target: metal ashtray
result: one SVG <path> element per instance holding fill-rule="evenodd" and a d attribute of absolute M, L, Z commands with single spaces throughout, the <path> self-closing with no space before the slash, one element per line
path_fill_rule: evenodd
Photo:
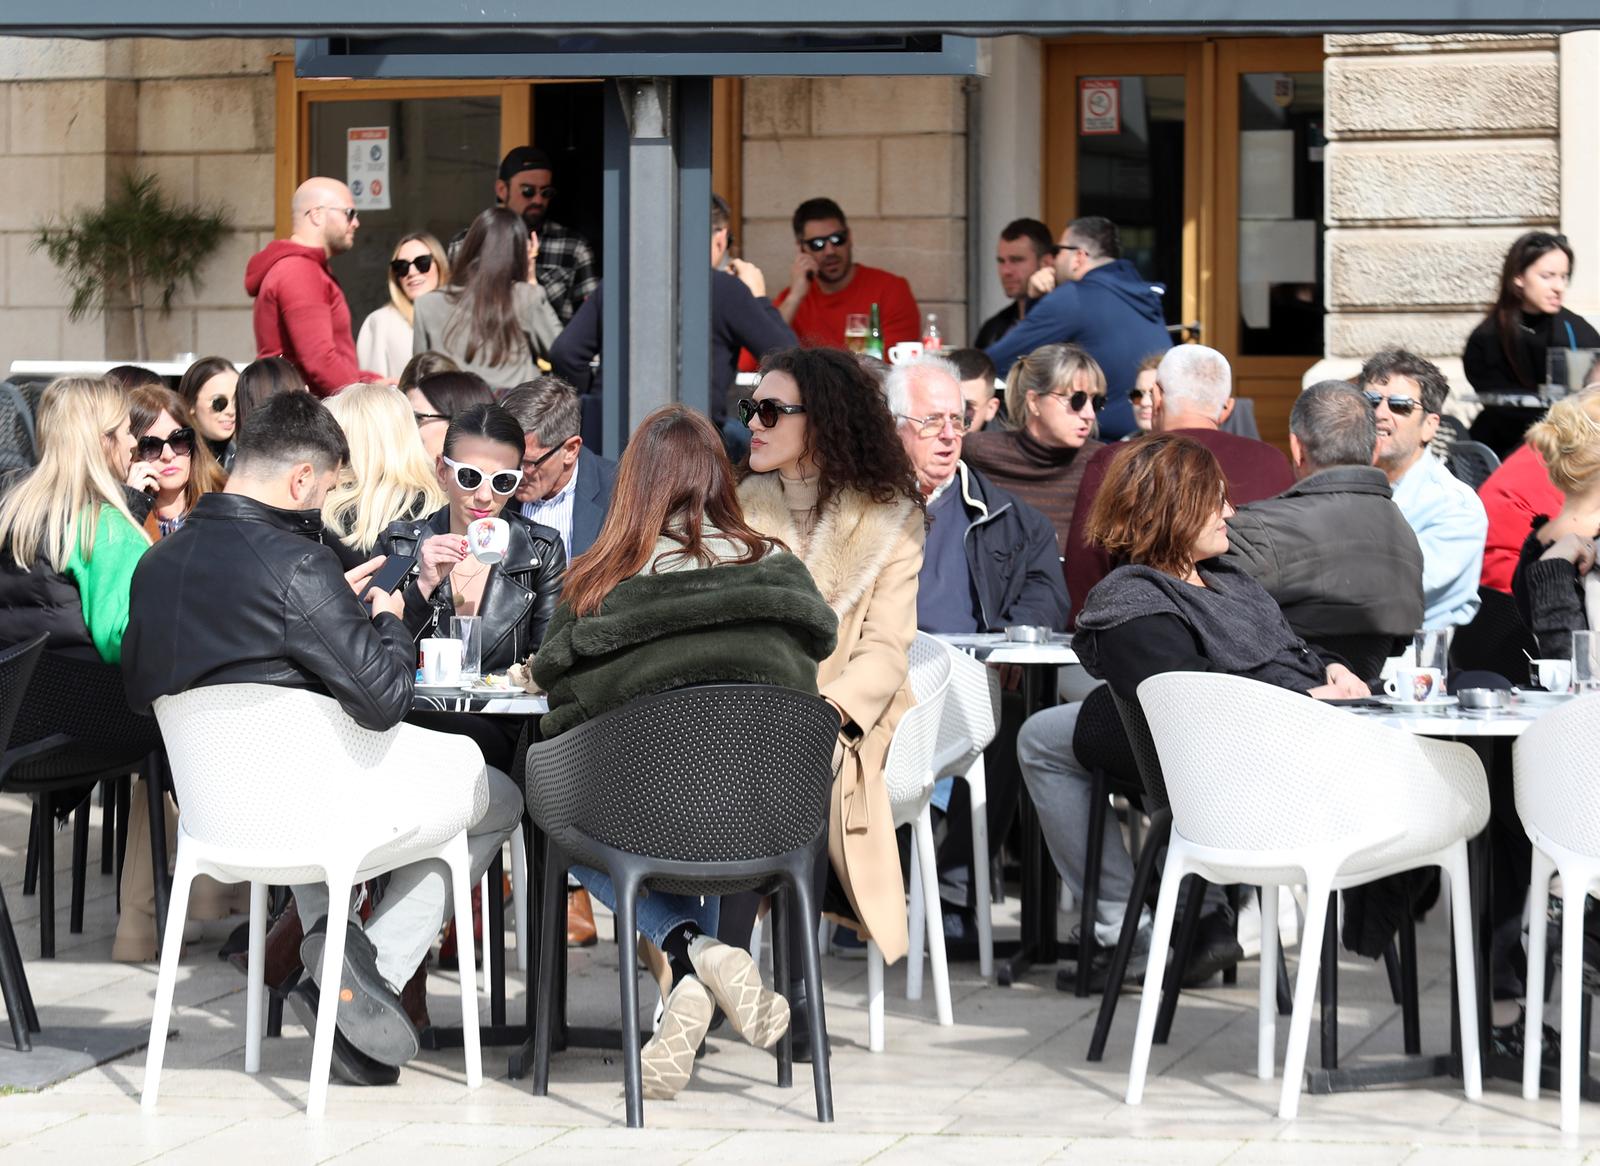
<path fill-rule="evenodd" d="M 1483 711 L 1504 711 L 1512 708 L 1512 691 L 1505 689 L 1481 688 L 1468 688 L 1459 690 L 1456 695 L 1462 708 Z"/>
<path fill-rule="evenodd" d="M 1039 644 L 1049 642 L 1052 633 L 1050 628 L 1046 626 L 1024 625 L 1012 625 L 1005 628 L 1004 633 L 1007 641 L 1017 643 Z"/>

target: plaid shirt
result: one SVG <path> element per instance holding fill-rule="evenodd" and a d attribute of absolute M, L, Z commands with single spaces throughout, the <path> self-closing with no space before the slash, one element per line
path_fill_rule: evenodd
<path fill-rule="evenodd" d="M 546 292 L 551 305 L 563 324 L 569 322 L 579 306 L 600 285 L 593 248 L 581 234 L 547 219 L 538 232 L 539 252 L 536 265 L 537 280 Z"/>

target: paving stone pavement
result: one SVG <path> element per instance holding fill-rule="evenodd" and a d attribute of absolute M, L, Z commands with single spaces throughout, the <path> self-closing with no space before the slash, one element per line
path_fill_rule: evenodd
<path fill-rule="evenodd" d="M 1338 1096 L 1306 1096 L 1295 1123 L 1275 1117 L 1278 1084 L 1254 1077 L 1256 964 L 1243 965 L 1237 986 L 1185 993 L 1168 1045 L 1155 1049 L 1144 1105 L 1122 1104 L 1138 994 L 1125 995 L 1103 1064 L 1084 1061 L 1097 1003 L 1057 992 L 1048 968 L 1007 990 L 983 982 L 974 963 L 952 965 L 955 1027 L 937 1025 L 932 1000 L 906 1001 L 902 968 L 890 969 L 886 1052 L 866 1050 L 865 964 L 825 960 L 836 1122 L 817 1124 L 808 1066 L 797 1066 L 793 1089 L 777 1089 L 772 1058 L 728 1037 L 713 1037 L 690 1085 L 674 1102 L 646 1102 L 644 1131 L 625 1129 L 616 1054 L 573 1050 L 553 1057 L 550 1096 L 534 1099 L 526 1082 L 507 1079 L 504 1050 L 485 1049 L 483 1086 L 467 1090 L 459 1052 L 425 1053 L 403 1071 L 398 1086 L 368 1091 L 334 1085 L 324 1121 L 303 1117 L 311 1042 L 291 1019 L 282 1039 L 265 1041 L 260 1075 L 243 1073 L 243 981 L 214 951 L 231 924 L 217 921 L 186 949 L 157 1115 L 141 1114 L 142 1051 L 40 1091 L 0 1096 L 0 1164 L 122 1164 L 447 1163 L 759 1162 L 763 1166 L 797 1163 L 1101 1163 L 1191 1166 L 1600 1164 L 1600 1107 L 1585 1106 L 1586 1135 L 1562 1136 L 1554 1097 L 1525 1102 L 1514 1082 L 1489 1082 L 1483 1100 L 1469 1103 L 1452 1080 Z M 109 962 L 115 917 L 112 881 L 98 872 L 98 813 L 92 839 L 84 934 L 67 932 L 68 838 L 58 848 L 58 959 L 37 960 L 37 898 L 20 895 L 28 807 L 22 798 L 0 794 L 0 869 L 44 1025 L 148 1025 L 156 968 Z M 1381 968 L 1346 954 L 1340 976 L 1345 1064 L 1401 1052 L 1400 1021 Z M 570 1018 L 574 1024 L 615 1025 L 616 950 L 605 921 L 599 946 L 571 953 Z M 1420 932 L 1424 1046 L 1434 1051 L 1448 1044 L 1448 936 L 1437 911 Z M 431 1016 L 442 1024 L 460 1018 L 455 973 L 434 968 L 429 987 Z M 522 1017 L 522 975 L 512 971 L 510 1015 Z M 999 912 L 999 935 L 1015 935 L 1015 899 Z M 645 982 L 640 997 L 652 1009 L 655 994 Z M 1279 1064 L 1288 1025 L 1279 1022 Z"/>

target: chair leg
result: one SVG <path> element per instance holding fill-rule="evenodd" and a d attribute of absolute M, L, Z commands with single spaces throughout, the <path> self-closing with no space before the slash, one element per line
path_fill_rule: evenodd
<path fill-rule="evenodd" d="M 1170 812 L 1162 811 L 1154 816 L 1139 857 L 1134 880 L 1124 914 L 1122 929 L 1108 969 L 1108 977 L 1087 1058 L 1091 1062 L 1101 1062 L 1117 1006 L 1150 885 L 1155 873 L 1155 862 L 1170 833 Z"/>
<path fill-rule="evenodd" d="M 953 1014 L 943 928 L 942 913 L 936 908 L 939 901 L 935 850 L 929 806 L 924 805 L 915 823 L 914 853 L 921 855 L 918 863 L 924 900 L 931 907 L 926 915 L 926 929 L 938 1021 L 941 1026 L 953 1026 Z M 913 943 L 920 944 L 920 939 L 913 939 Z"/>
<path fill-rule="evenodd" d="M 513 908 L 518 970 L 526 974 L 530 968 L 529 947 L 530 937 L 527 924 L 528 883 L 527 860 L 527 850 L 523 828 L 519 822 L 511 836 Z"/>
<path fill-rule="evenodd" d="M 1328 899 L 1326 924 L 1322 941 L 1320 1030 L 1321 1028 L 1321 1067 L 1327 1071 L 1338 1067 L 1338 1026 L 1337 1003 L 1338 971 L 1338 895 L 1334 892 Z"/>
<path fill-rule="evenodd" d="M 1382 957 L 1391 995 L 1392 1003 L 1398 1006 L 1403 1005 L 1403 988 L 1401 968 L 1401 958 L 1396 939 L 1391 939 L 1384 951 Z"/>
<path fill-rule="evenodd" d="M 1205 880 L 1196 874 L 1189 882 L 1183 918 L 1173 950 L 1171 960 L 1173 975 L 1164 988 L 1154 1035 L 1154 1043 L 1163 1045 L 1167 1043 L 1177 1004 L 1197 933 L 1204 900 Z M 1151 960 L 1167 958 L 1165 950 L 1151 947 Z"/>
<path fill-rule="evenodd" d="M 32 1051 L 28 1009 L 24 998 L 26 978 L 20 952 L 17 947 L 2 889 L 0 889 L 0 988 L 16 1048 L 20 1052 Z"/>
<path fill-rule="evenodd" d="M 775 990 L 786 995 L 790 994 L 791 980 L 788 924 L 792 891 L 786 886 L 781 886 L 770 897 L 772 924 L 772 981 Z M 777 1086 L 786 1089 L 793 1085 L 792 1031 L 786 1028 L 775 1049 L 777 1062 Z M 754 949 L 755 956 L 759 959 L 759 947 Z"/>
<path fill-rule="evenodd" d="M 55 959 L 55 878 L 53 795 L 46 790 L 36 798 L 37 818 L 36 843 L 39 864 L 38 881 L 40 944 L 41 959 Z"/>
<path fill-rule="evenodd" d="M 89 818 L 92 800 L 92 793 L 78 806 L 73 815 L 74 830 L 72 848 L 71 879 L 71 893 L 69 919 L 69 933 L 76 935 L 82 933 L 85 903 L 89 833 Z"/>
<path fill-rule="evenodd" d="M 307 1109 L 307 1118 L 320 1119 L 325 1113 L 331 1066 L 332 1047 L 337 1025 L 337 1009 L 342 986 L 343 954 L 348 926 L 348 915 L 344 907 L 348 902 L 354 880 L 354 870 L 327 874 L 329 911 L 326 917 L 323 963 L 319 979 L 320 997 L 316 1025 Z M 182 944 L 180 932 L 179 943 L 170 943 L 163 951 L 163 961 Z"/>
<path fill-rule="evenodd" d="M 37 835 L 39 816 L 38 800 L 34 798 L 30 811 L 30 819 L 28 835 L 29 840 L 25 863 L 23 886 L 23 896 L 32 896 L 36 893 L 39 862 Z"/>
<path fill-rule="evenodd" d="M 927 903 L 922 871 L 922 857 L 915 827 L 913 824 L 909 858 L 908 883 L 909 888 L 907 920 L 908 930 L 908 944 L 906 962 L 906 998 L 913 1001 L 922 999 L 924 951 L 924 928 L 931 906 Z"/>
<path fill-rule="evenodd" d="M 1569 879 L 1567 871 L 1562 870 L 1563 900 L 1561 1011 L 1560 1124 L 1563 1133 L 1576 1133 L 1579 1127 L 1580 1085 L 1582 1050 L 1578 1036 L 1581 1025 L 1581 1007 L 1584 994 L 1581 981 L 1583 921 L 1586 903 L 1586 884 L 1581 880 Z M 1463 1028 L 1463 1061 L 1467 1056 L 1466 1033 Z M 1465 967 L 1468 960 L 1460 959 L 1457 967 Z"/>
<path fill-rule="evenodd" d="M 105 875 L 112 874 L 114 863 L 114 851 L 117 779 L 108 777 L 99 784 L 99 790 L 102 813 L 100 857 L 100 874 Z"/>
<path fill-rule="evenodd" d="M 1477 994 L 1484 987 L 1477 984 L 1474 963 L 1472 899 L 1467 846 L 1463 839 L 1451 846 L 1445 871 L 1451 887 L 1451 911 L 1457 966 L 1459 1026 L 1462 1040 L 1462 1069 L 1465 1096 L 1470 1100 L 1480 1099 L 1482 1093 Z M 1579 954 L 1569 965 L 1576 973 L 1573 996 L 1582 996 L 1581 981 L 1582 898 L 1573 930 L 1579 937 Z M 1543 980 L 1541 964 L 1539 978 L 1532 981 L 1537 987 L 1527 994 L 1530 998 L 1541 994 Z M 1539 1030 L 1533 1029 L 1532 1046 L 1537 1050 Z"/>
<path fill-rule="evenodd" d="M 536 986 L 530 985 L 529 992 L 537 992 L 534 1031 L 535 1037 L 532 1091 L 535 1096 L 547 1096 L 554 1018 L 555 995 L 559 989 L 557 959 L 564 950 L 565 936 L 559 932 L 565 923 L 566 861 L 558 858 L 547 836 L 540 832 L 538 842 L 540 852 L 537 865 L 542 874 L 542 904 L 539 919 L 541 931 L 537 954 Z"/>
<path fill-rule="evenodd" d="M 1261 916 L 1261 943 L 1259 959 L 1257 1076 L 1264 1081 L 1274 1077 L 1276 1044 L 1276 978 L 1273 973 L 1281 954 L 1277 911 L 1279 888 L 1277 884 L 1264 884 L 1259 889 L 1258 897 Z"/>
<path fill-rule="evenodd" d="M 20 994 L 20 1003 L 28 1032 L 34 1034 L 41 1032 L 41 1026 L 26 975 L 21 948 L 7 909 L 0 917 L 0 946 L 13 954 Z M 0 897 L 0 909 L 5 907 L 3 897 Z"/>
<path fill-rule="evenodd" d="M 250 886 L 249 941 L 247 961 L 247 994 L 245 1072 L 251 1074 L 259 1072 L 263 1019 L 265 940 L 268 911 L 266 883 L 252 880 Z"/>
<path fill-rule="evenodd" d="M 180 845 L 173 887 L 172 909 L 164 922 L 169 935 L 162 949 L 147 1057 L 141 1107 L 146 1112 L 153 1112 L 156 1106 L 182 942 L 182 937 L 191 883 L 197 872 L 189 853 Z M 332 1011 L 324 1018 L 326 1022 L 327 1041 L 330 1058 L 333 1029 Z M 337 996 L 336 988 L 323 1002 Z"/>
<path fill-rule="evenodd" d="M 990 867 L 990 841 L 988 837 L 986 775 L 983 757 L 980 753 L 967 774 L 972 835 L 972 856 L 974 907 L 978 936 L 980 976 L 987 978 L 993 975 L 994 953 Z"/>
<path fill-rule="evenodd" d="M 834 1119 L 831 1086 L 831 1070 L 819 947 L 811 943 L 809 939 L 800 952 L 806 987 L 812 1055 L 812 1068 L 818 1122 L 832 1123 Z M 819 906 L 815 902 L 811 883 L 810 860 L 788 874 L 795 898 L 793 906 L 805 920 L 813 917 Z"/>
<path fill-rule="evenodd" d="M 115 784 L 115 801 L 116 809 L 115 832 L 115 878 L 117 907 L 120 913 L 120 884 L 125 860 L 131 799 L 131 786 L 134 779 L 131 775 L 122 775 Z"/>
<path fill-rule="evenodd" d="M 461 992 L 463 1049 L 467 1088 L 476 1089 L 482 1084 L 482 1061 L 476 993 L 471 975 L 473 939 L 471 921 L 471 865 L 465 830 L 446 846 L 443 857 L 449 866 L 456 919 L 467 921 L 467 926 L 457 926 L 458 951 L 463 954 L 462 973 L 458 976 Z M 485 901 L 483 910 L 488 911 L 488 905 Z M 497 924 L 503 926 L 503 921 L 496 920 Z"/>
<path fill-rule="evenodd" d="M 642 1071 L 640 1062 L 641 1048 L 639 1034 L 638 993 L 635 944 L 629 937 L 635 936 L 637 924 L 636 911 L 637 882 L 631 872 L 611 872 L 616 893 L 616 930 L 618 945 L 622 1056 L 625 1084 L 625 1103 L 627 1123 L 630 1128 L 643 1127 Z"/>
<path fill-rule="evenodd" d="M 1404 1049 L 1408 1055 L 1421 1055 L 1418 968 L 1415 922 L 1409 912 L 1400 927 L 1398 943 Z"/>
<path fill-rule="evenodd" d="M 875 941 L 869 939 L 867 944 L 868 972 L 868 1047 L 871 1052 L 882 1052 L 885 1046 L 884 987 L 884 962 L 882 953 Z"/>
<path fill-rule="evenodd" d="M 1167 961 L 1165 957 L 1169 946 L 1177 903 L 1186 866 L 1185 855 L 1170 845 L 1167 860 L 1162 873 L 1162 881 L 1152 928 L 1151 951 L 1142 992 L 1125 1099 L 1128 1105 L 1141 1105 Z"/>
<path fill-rule="evenodd" d="M 1279 943 L 1277 954 L 1277 1015 L 1286 1017 L 1292 1014 L 1293 1001 L 1284 947 Z"/>
<path fill-rule="evenodd" d="M 1083 874 L 1078 949 L 1078 958 L 1074 995 L 1080 998 L 1089 996 L 1090 973 L 1094 955 L 1098 948 L 1095 926 L 1104 833 L 1109 797 L 1107 777 L 1097 769 L 1093 775 L 1092 792 L 1085 862 Z M 1048 873 L 1053 877 L 1055 872 L 1052 868 Z"/>
<path fill-rule="evenodd" d="M 1289 1036 L 1284 1065 L 1284 1078 L 1280 1094 L 1279 1117 L 1290 1121 L 1296 1116 L 1305 1065 L 1311 1015 L 1319 971 L 1318 954 L 1321 950 L 1328 917 L 1327 910 L 1308 910 L 1302 937 Z M 1331 895 L 1331 877 L 1307 877 L 1308 903 L 1318 905 L 1326 903 Z"/>
<path fill-rule="evenodd" d="M 490 924 L 489 907 L 490 878 L 495 864 L 491 863 L 491 869 L 485 871 L 479 882 L 478 889 L 484 937 L 483 950 L 478 955 L 482 968 L 482 992 L 488 994 L 492 987 L 492 955 L 488 941 Z M 470 928 L 472 916 L 469 910 L 468 915 L 456 918 L 456 928 L 458 936 L 464 925 Z M 471 973 L 472 963 L 460 963 L 462 976 L 466 977 Z"/>
<path fill-rule="evenodd" d="M 1521 1095 L 1528 1100 L 1537 1100 L 1540 1093 L 1544 999 L 1543 983 L 1547 957 L 1548 916 L 1547 903 L 1551 878 L 1555 871 L 1554 862 L 1535 845 L 1532 851 L 1529 934 L 1527 961 L 1529 989 L 1525 1000 L 1525 1046 Z M 1450 879 L 1453 911 L 1455 883 L 1453 874 Z M 1563 996 L 1566 990 L 1565 973 L 1563 968 Z"/>

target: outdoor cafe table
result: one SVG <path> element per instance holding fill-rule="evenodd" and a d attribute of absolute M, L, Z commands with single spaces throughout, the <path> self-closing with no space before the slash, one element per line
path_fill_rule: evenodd
<path fill-rule="evenodd" d="M 1056 924 L 1060 882 L 1043 837 L 1035 808 L 1024 781 L 1019 786 L 1019 831 L 1022 842 L 1021 868 L 1020 941 L 1008 960 L 997 965 L 997 981 L 1002 986 L 1014 985 L 1034 962 L 1054 964 L 1059 958 Z M 1021 668 L 1024 718 L 1055 703 L 1057 692 L 1056 672 L 1061 667 L 1079 663 L 1070 645 L 1070 637 L 1058 633 L 1042 643 L 1012 642 L 1001 633 L 941 634 L 938 639 L 991 665 L 1010 664 Z M 999 846 L 1003 840 L 995 837 L 992 845 Z"/>

